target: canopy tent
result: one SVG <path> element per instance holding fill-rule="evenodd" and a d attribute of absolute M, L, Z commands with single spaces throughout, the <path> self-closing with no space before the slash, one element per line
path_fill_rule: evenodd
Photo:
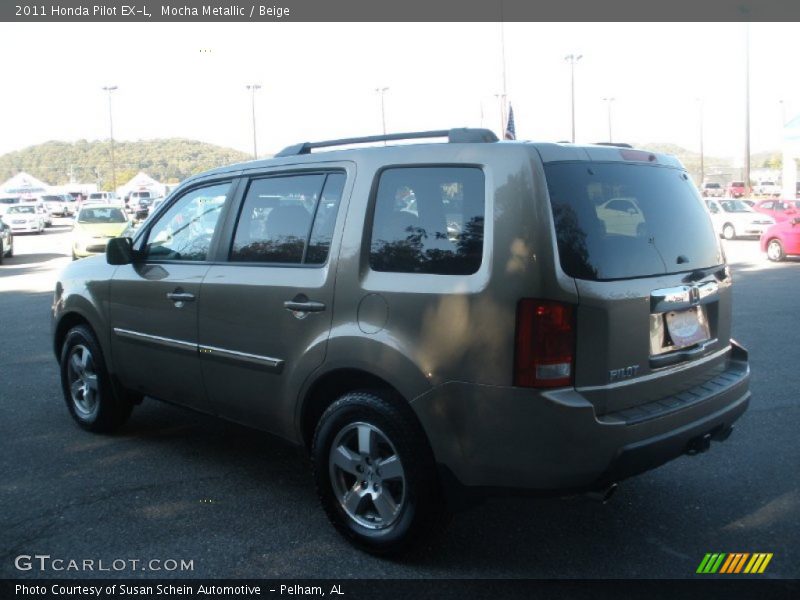
<path fill-rule="evenodd" d="M 123 197 L 133 191 L 148 190 L 155 196 L 163 196 L 165 192 L 165 186 L 148 175 L 144 172 L 140 172 L 125 184 L 117 189 L 117 195 Z"/>
<path fill-rule="evenodd" d="M 20 172 L 12 177 L 4 183 L 0 185 L 0 194 L 7 195 L 33 195 L 47 193 L 51 186 L 32 176 L 24 172 Z"/>

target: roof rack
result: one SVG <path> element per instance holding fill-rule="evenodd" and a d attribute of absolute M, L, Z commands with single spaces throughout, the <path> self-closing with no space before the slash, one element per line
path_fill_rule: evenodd
<path fill-rule="evenodd" d="M 607 146 L 625 148 L 632 148 L 634 147 L 630 144 L 626 143 L 604 142 L 597 142 L 593 145 Z"/>
<path fill-rule="evenodd" d="M 455 129 L 402 133 L 379 135 L 314 142 L 306 142 L 288 146 L 274 156 L 283 157 L 309 154 L 312 149 L 355 144 L 414 139 L 447 137 L 449 143 L 489 143 L 498 141 L 497 136 L 491 131 L 487 129 L 461 128 L 453 128 Z"/>

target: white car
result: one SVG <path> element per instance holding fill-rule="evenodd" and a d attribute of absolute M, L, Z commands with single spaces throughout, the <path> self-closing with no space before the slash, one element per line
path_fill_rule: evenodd
<path fill-rule="evenodd" d="M 774 182 L 772 181 L 763 181 L 757 186 L 756 193 L 759 195 L 764 196 L 775 197 L 779 197 L 782 193 L 782 187 Z"/>
<path fill-rule="evenodd" d="M 760 237 L 767 228 L 776 222 L 772 217 L 755 211 L 743 201 L 738 199 L 731 199 L 713 200 L 707 199 L 706 203 L 716 232 L 727 240 L 731 240 L 743 236 L 753 236 Z"/>
<path fill-rule="evenodd" d="M 83 204 L 100 204 L 109 205 L 117 207 L 124 207 L 124 201 L 113 192 L 99 191 L 101 192 L 91 192 L 86 199 Z"/>
<path fill-rule="evenodd" d="M 27 232 L 40 234 L 45 228 L 45 219 L 41 212 L 37 210 L 37 206 L 32 203 L 11 205 L 4 216 L 4 220 L 11 229 L 13 233 L 25 233 Z"/>

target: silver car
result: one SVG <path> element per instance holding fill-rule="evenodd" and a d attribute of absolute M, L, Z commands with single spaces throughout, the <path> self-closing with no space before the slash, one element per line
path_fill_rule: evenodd
<path fill-rule="evenodd" d="M 53 340 L 66 406 L 80 427 L 101 433 L 120 427 L 146 395 L 270 432 L 308 450 L 322 506 L 336 529 L 360 547 L 376 553 L 400 552 L 440 528 L 454 499 L 491 490 L 515 489 L 544 495 L 593 491 L 608 497 L 619 481 L 727 438 L 750 401 L 748 353 L 731 338 L 731 278 L 716 234 L 697 188 L 676 158 L 626 147 L 500 141 L 487 130 L 458 129 L 297 144 L 268 159 L 220 168 L 186 180 L 132 237 L 110 240 L 105 255 L 70 264 L 57 280 L 53 308 Z M 438 137 L 448 142 L 375 146 L 374 142 Z M 373 145 L 319 153 L 325 147 Z"/>

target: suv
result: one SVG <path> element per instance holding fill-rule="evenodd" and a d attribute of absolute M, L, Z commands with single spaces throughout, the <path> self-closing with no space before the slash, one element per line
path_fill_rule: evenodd
<path fill-rule="evenodd" d="M 724 188 L 720 183 L 712 182 L 703 183 L 702 192 L 703 197 L 723 197 L 725 192 Z"/>
<path fill-rule="evenodd" d="M 629 148 L 548 143 L 500 142 L 487 130 L 459 129 L 298 144 L 270 159 L 224 167 L 186 180 L 132 237 L 111 239 L 105 255 L 69 264 L 55 285 L 53 339 L 66 405 L 79 426 L 98 433 L 119 427 L 145 394 L 270 432 L 309 450 L 321 503 L 335 527 L 357 545 L 375 553 L 396 552 L 441 526 L 449 502 L 479 490 L 512 488 L 547 494 L 599 491 L 608 497 L 618 481 L 726 439 L 750 401 L 748 353 L 731 338 L 731 277 L 709 216 L 689 175 L 674 157 Z M 420 143 L 310 152 L 327 146 L 446 136 L 449 143 Z"/>

